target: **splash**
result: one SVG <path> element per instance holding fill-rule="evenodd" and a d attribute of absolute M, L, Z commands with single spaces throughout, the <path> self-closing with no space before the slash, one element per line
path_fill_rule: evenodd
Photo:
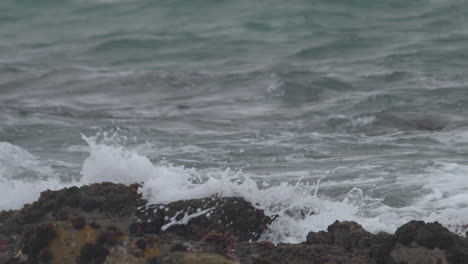
<path fill-rule="evenodd" d="M 19 209 L 23 204 L 37 200 L 41 191 L 48 189 L 58 189 L 75 185 L 79 186 L 92 183 L 106 181 L 128 184 L 136 182 L 143 184 L 139 190 L 144 198 L 151 203 L 165 204 L 179 200 L 204 198 L 214 195 L 228 197 L 237 196 L 243 198 L 275 219 L 261 239 L 277 242 L 297 243 L 304 241 L 308 232 L 324 230 L 336 220 L 356 221 L 369 231 L 374 232 L 384 231 L 392 233 L 396 228 L 410 220 L 417 219 L 440 222 L 452 230 L 461 234 L 466 230 L 466 215 L 468 215 L 468 197 L 464 185 L 453 187 L 453 181 L 464 182 L 468 167 L 451 163 L 436 163 L 436 167 L 421 177 L 414 176 L 410 179 L 399 179 L 408 185 L 413 181 L 420 181 L 423 176 L 427 179 L 422 187 L 424 194 L 409 206 L 398 208 L 385 205 L 382 200 L 367 196 L 361 188 L 354 187 L 341 199 L 329 197 L 321 189 L 322 181 L 327 180 L 329 185 L 333 178 L 329 175 L 323 175 L 315 180 L 305 179 L 303 175 L 295 181 L 283 181 L 262 179 L 241 170 L 222 169 L 198 169 L 175 166 L 165 162 L 155 162 L 131 149 L 117 144 L 111 144 L 109 138 L 99 141 L 99 136 L 89 137 L 81 136 L 88 145 L 89 156 L 83 162 L 81 180 L 73 182 L 64 182 L 59 180 L 52 169 L 26 150 L 8 143 L 0 143 L 0 161 L 2 165 L 0 172 L 0 209 Z M 194 216 L 186 215 L 183 220 L 172 224 L 183 224 Z M 25 177 L 28 175 L 35 175 L 38 177 Z"/>
<path fill-rule="evenodd" d="M 52 168 L 42 162 L 36 157 L 28 151 L 17 146 L 6 142 L 0 142 L 0 210 L 21 208 L 25 204 L 38 199 L 40 192 L 50 188 L 60 188 L 64 186 L 57 177 Z"/>
<path fill-rule="evenodd" d="M 108 181 L 124 183 L 142 182 L 140 191 L 145 199 L 152 203 L 161 203 L 165 204 L 179 200 L 204 198 L 215 194 L 226 197 L 238 196 L 243 198 L 255 206 L 276 219 L 270 227 L 270 231 L 262 237 L 273 242 L 287 242 L 296 243 L 304 240 L 308 232 L 323 230 L 336 220 L 352 220 L 364 223 L 366 228 L 389 231 L 388 226 L 381 222 L 379 218 L 366 218 L 359 215 L 359 208 L 365 199 L 359 189 L 353 189 L 342 201 L 335 201 L 320 195 L 319 186 L 322 177 L 313 184 L 305 183 L 301 177 L 295 183 L 283 182 L 275 184 L 255 180 L 255 175 L 249 175 L 240 170 L 236 171 L 230 169 L 222 170 L 199 170 L 175 166 L 165 163 L 153 163 L 146 157 L 122 147 L 96 143 L 96 137 L 83 137 L 90 147 L 90 155 L 83 164 L 83 178 L 80 183 L 85 184 L 98 181 Z"/>

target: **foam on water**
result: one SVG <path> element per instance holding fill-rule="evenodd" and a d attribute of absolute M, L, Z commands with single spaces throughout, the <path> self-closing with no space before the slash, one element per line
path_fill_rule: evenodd
<path fill-rule="evenodd" d="M 323 230 L 336 220 L 350 220 L 359 222 L 363 227 L 372 232 L 384 231 L 394 232 L 397 227 L 410 220 L 419 219 L 430 221 L 439 221 L 455 231 L 462 234 L 468 213 L 468 195 L 463 184 L 468 173 L 468 166 L 457 164 L 439 162 L 427 170 L 422 186 L 423 194 L 408 207 L 396 208 L 385 205 L 382 200 L 367 196 L 359 186 L 352 188 L 343 199 L 334 199 L 322 193 L 319 181 L 312 183 L 301 178 L 294 182 L 267 182 L 265 178 L 255 181 L 255 176 L 241 171 L 212 169 L 208 170 L 199 170 L 176 166 L 166 163 L 156 163 L 128 148 L 95 142 L 97 137 L 82 137 L 89 145 L 89 155 L 83 163 L 81 180 L 77 182 L 60 182 L 51 168 L 44 165 L 30 153 L 23 149 L 8 143 L 0 143 L 0 161 L 3 165 L 0 175 L 0 192 L 3 197 L 0 201 L 0 209 L 19 209 L 22 204 L 36 200 L 40 192 L 46 189 L 57 189 L 73 185 L 82 185 L 97 182 L 108 181 L 128 184 L 136 182 L 142 183 L 141 194 L 152 203 L 168 203 L 183 199 L 191 199 L 208 197 L 215 194 L 223 196 L 240 196 L 276 219 L 270 226 L 270 231 L 264 234 L 262 238 L 275 242 L 303 242 L 308 232 Z M 22 170 L 32 171 L 39 175 L 50 175 L 47 179 L 41 176 L 34 179 L 17 179 Z M 409 179 L 401 179 L 402 184 L 413 184 L 422 177 L 415 176 Z M 321 179 L 332 180 L 329 175 L 323 175 Z M 14 157 L 13 162 L 6 160 L 10 155 Z M 187 215 L 184 219 L 189 219 L 194 216 Z"/>
<path fill-rule="evenodd" d="M 342 200 L 336 200 L 321 194 L 319 182 L 312 185 L 300 178 L 294 183 L 284 181 L 278 184 L 255 179 L 255 175 L 250 175 L 241 171 L 225 170 L 198 170 L 175 166 L 165 163 L 154 164 L 148 158 L 123 147 L 97 144 L 93 138 L 84 137 L 90 147 L 90 155 L 84 162 L 82 183 L 107 180 L 125 183 L 140 182 L 144 184 L 140 190 L 144 197 L 152 203 L 167 203 L 183 199 L 203 198 L 216 194 L 224 196 L 241 196 L 258 208 L 263 209 L 267 215 L 276 217 L 276 221 L 270 226 L 271 231 L 265 234 L 263 238 L 276 242 L 299 242 L 304 240 L 308 232 L 323 230 L 336 220 L 350 220 L 358 222 L 371 232 L 385 231 L 394 232 L 397 227 L 412 219 L 424 219 L 441 222 L 452 226 L 452 230 L 459 231 L 458 227 L 462 226 L 463 220 L 458 217 L 459 221 L 452 223 L 450 219 L 455 214 L 449 212 L 450 207 L 442 207 L 434 210 L 444 211 L 442 215 L 428 209 L 425 199 L 435 204 L 430 200 L 434 198 L 443 204 L 442 200 L 430 193 L 424 196 L 409 207 L 401 208 L 395 208 L 384 205 L 381 199 L 372 198 L 365 195 L 361 189 L 356 187 L 352 188 Z M 425 188 L 430 189 L 437 185 L 449 189 L 450 183 L 455 177 L 448 177 L 446 187 L 436 176 L 430 178 L 435 182 L 427 181 Z M 458 198 L 468 202 L 468 197 L 463 196 Z M 462 180 L 464 173 L 460 172 L 458 178 Z M 434 175 L 441 174 L 441 171 L 432 171 Z M 325 174 L 321 179 L 329 177 Z M 411 179 L 407 184 L 412 184 Z"/>
<path fill-rule="evenodd" d="M 144 197 L 152 203 L 167 203 L 184 199 L 202 198 L 217 194 L 223 196 L 238 196 L 242 197 L 271 216 L 278 216 L 276 221 L 271 225 L 272 231 L 264 235 L 266 239 L 276 242 L 296 242 L 303 241 L 308 232 L 322 230 L 336 220 L 356 220 L 372 230 L 379 230 L 386 229 L 386 225 L 380 222 L 379 218 L 370 219 L 359 216 L 360 199 L 364 200 L 359 189 L 353 189 L 343 201 L 333 201 L 321 196 L 317 191 L 318 185 L 309 185 L 300 183 L 300 178 L 296 184 L 283 183 L 267 188 L 263 188 L 250 176 L 241 171 L 223 170 L 208 170 L 204 171 L 173 166 L 169 164 L 154 164 L 147 158 L 124 148 L 98 144 L 91 138 L 84 137 L 91 149 L 90 155 L 84 162 L 82 183 L 87 183 L 99 181 L 109 181 L 125 183 L 142 182 L 143 186 L 140 190 Z"/>
<path fill-rule="evenodd" d="M 37 200 L 41 191 L 48 189 L 61 188 L 66 186 L 60 182 L 51 168 L 42 162 L 36 157 L 26 150 L 12 144 L 5 142 L 0 142 L 0 210 L 21 208 L 25 204 Z"/>

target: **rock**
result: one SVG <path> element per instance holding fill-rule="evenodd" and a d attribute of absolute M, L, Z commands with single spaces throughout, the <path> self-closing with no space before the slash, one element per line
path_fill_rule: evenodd
<path fill-rule="evenodd" d="M 333 239 L 330 233 L 324 231 L 321 231 L 317 232 L 309 232 L 306 238 L 306 242 L 311 245 L 316 244 L 333 244 Z"/>
<path fill-rule="evenodd" d="M 207 246 L 202 249 L 206 252 L 214 252 L 218 254 L 226 256 L 231 259 L 235 259 L 234 254 L 237 242 L 233 236 L 228 233 L 223 234 L 219 232 L 215 231 L 211 231 L 203 237 L 200 241 L 203 244 Z"/>
<path fill-rule="evenodd" d="M 104 262 L 109 254 L 109 251 L 105 246 L 94 243 L 87 243 L 81 247 L 80 254 L 77 258 L 76 261 L 77 264 L 99 264 Z"/>
<path fill-rule="evenodd" d="M 251 243 L 243 242 L 238 245 L 236 256 L 240 263 L 259 264 L 293 263 L 298 264 L 322 264 L 327 263 L 366 264 L 373 264 L 372 259 L 367 255 L 357 252 L 349 251 L 341 247 L 332 245 L 318 244 L 311 245 L 305 244 L 279 244 L 272 248 L 266 247 L 252 247 Z"/>
<path fill-rule="evenodd" d="M 329 226 L 328 227 L 328 232 L 333 240 L 333 244 L 344 248 L 348 250 L 353 249 L 368 249 L 374 245 L 378 243 L 376 237 L 370 233 L 364 230 L 360 225 L 355 222 L 347 222 L 349 221 L 340 222 L 336 221 L 336 222 Z"/>
<path fill-rule="evenodd" d="M 389 252 L 387 242 L 391 240 L 391 238 L 385 238 L 382 236 L 376 236 L 366 231 L 358 224 L 354 222 L 350 222 L 346 221 L 342 222 L 337 221 L 328 227 L 328 232 L 323 231 L 317 232 L 310 232 L 307 236 L 306 243 L 310 245 L 332 245 L 340 247 L 346 250 L 355 252 L 357 255 L 366 256 L 377 259 L 383 257 L 381 262 L 388 258 L 387 256 Z"/>
<path fill-rule="evenodd" d="M 267 228 L 272 219 L 265 215 L 262 210 L 256 209 L 249 203 L 242 198 L 234 197 L 227 198 L 214 196 L 210 198 L 179 201 L 164 205 L 151 205 L 140 209 L 137 213 L 138 221 L 132 225 L 131 231 L 133 235 L 137 235 L 145 233 L 151 233 L 158 234 L 168 232 L 177 234 L 191 240 L 200 240 L 204 235 L 213 230 L 223 233 L 230 233 L 237 239 L 241 241 L 256 241 Z"/>
<path fill-rule="evenodd" d="M 425 263 L 444 264 L 448 264 L 448 262 L 443 251 L 439 248 L 429 249 L 424 247 L 418 246 L 403 246 L 400 244 L 396 244 L 390 255 L 394 263 L 419 264 Z"/>
<path fill-rule="evenodd" d="M 27 260 L 30 261 L 37 259 L 40 255 L 40 253 L 44 258 L 45 252 L 41 254 L 44 249 L 48 247 L 49 243 L 57 234 L 57 232 L 54 224 L 48 223 L 50 224 L 41 224 L 28 229 L 24 233 L 20 248 L 22 253 L 27 256 Z M 51 253 L 46 253 L 49 255 Z"/>
<path fill-rule="evenodd" d="M 393 259 L 400 259 L 402 255 L 408 254 L 408 252 L 421 252 L 419 255 L 423 257 L 428 256 L 434 256 L 433 259 L 441 259 L 441 261 L 448 261 L 448 263 L 458 264 L 467 263 L 468 257 L 468 241 L 465 239 L 451 232 L 446 228 L 437 222 L 433 223 L 426 223 L 422 221 L 412 221 L 397 229 L 395 233 L 395 237 L 397 244 L 392 254 Z M 425 248 L 426 250 L 421 251 L 421 248 Z M 404 247 L 408 248 L 405 250 L 401 249 Z M 439 252 L 445 252 L 442 254 Z"/>
<path fill-rule="evenodd" d="M 468 257 L 468 241 L 450 231 L 438 223 L 425 223 L 421 221 L 412 221 L 400 227 L 394 235 L 383 233 L 375 235 L 368 232 L 355 222 L 335 222 L 328 227 L 327 231 L 309 232 L 306 242 L 298 244 L 274 244 L 267 241 L 255 242 L 273 220 L 240 197 L 217 197 L 180 201 L 168 204 L 147 205 L 137 192 L 138 185 L 125 186 L 120 184 L 103 183 L 52 191 L 44 191 L 37 202 L 25 206 L 21 210 L 0 212 L 0 263 L 10 264 L 31 263 L 89 263 L 118 264 L 131 263 L 154 264 L 265 264 L 282 263 L 311 264 L 336 263 L 357 264 L 418 264 L 422 263 L 445 264 L 466 264 Z M 298 209 L 289 213 L 304 213 Z"/>
<path fill-rule="evenodd" d="M 71 220 L 71 221 L 73 228 L 78 229 L 78 230 L 83 228 L 86 224 L 85 218 L 81 216 L 76 216 L 78 217 L 73 217 Z"/>
<path fill-rule="evenodd" d="M 109 219 L 114 219 L 126 217 L 134 217 L 137 207 L 146 203 L 137 192 L 135 185 L 127 186 L 121 184 L 105 183 L 101 183 L 79 187 L 71 187 L 56 191 L 47 190 L 41 193 L 39 200 L 31 204 L 25 205 L 21 210 L 13 211 L 4 211 L 0 212 L 0 233 L 9 234 L 20 233 L 26 226 L 45 221 L 63 221 L 68 219 L 68 215 L 81 215 L 106 214 L 110 215 Z M 122 222 L 122 219 L 116 222 Z"/>

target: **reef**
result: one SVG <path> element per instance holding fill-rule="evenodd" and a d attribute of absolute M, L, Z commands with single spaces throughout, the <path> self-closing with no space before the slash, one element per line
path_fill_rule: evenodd
<path fill-rule="evenodd" d="M 139 185 L 126 185 L 110 183 L 101 183 L 78 187 L 66 188 L 58 191 L 45 190 L 36 202 L 25 205 L 21 210 L 0 211 L 0 263 L 46 263 L 59 264 L 63 263 L 96 264 L 138 263 L 145 264 L 213 264 L 217 263 L 266 264 L 281 263 L 346 264 L 468 264 L 468 240 L 451 232 L 440 224 L 412 221 L 398 228 L 394 234 L 381 233 L 372 235 L 355 222 L 336 222 L 330 225 L 326 231 L 310 232 L 303 243 L 295 244 L 280 243 L 276 244 L 266 241 L 258 241 L 275 219 L 241 198 L 215 196 L 202 199 L 184 200 L 166 204 L 149 204 L 138 192 Z"/>

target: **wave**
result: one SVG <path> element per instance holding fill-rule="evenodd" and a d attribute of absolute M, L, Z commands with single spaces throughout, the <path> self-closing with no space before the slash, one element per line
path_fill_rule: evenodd
<path fill-rule="evenodd" d="M 81 172 L 83 177 L 77 181 L 62 181 L 55 175 L 54 171 L 27 151 L 8 143 L 0 144 L 1 157 L 16 157 L 8 163 L 5 158 L 3 162 L 9 165 L 2 170 L 0 176 L 0 190 L 2 194 L 0 209 L 16 209 L 27 203 L 37 199 L 40 192 L 46 189 L 58 189 L 75 185 L 79 186 L 92 183 L 107 181 L 128 184 L 137 182 L 142 184 L 140 191 L 145 199 L 152 203 L 167 203 L 179 200 L 208 197 L 215 194 L 227 197 L 234 196 L 242 197 L 267 214 L 276 218 L 269 231 L 262 238 L 275 242 L 299 242 L 304 240 L 308 232 L 323 230 L 336 220 L 351 220 L 359 222 L 368 230 L 375 232 L 383 231 L 392 232 L 400 225 L 412 219 L 421 219 L 429 221 L 440 221 L 454 231 L 462 232 L 468 210 L 468 196 L 462 184 L 453 189 L 453 183 L 462 183 L 468 170 L 468 166 L 439 162 L 426 171 L 428 175 L 417 175 L 412 178 L 400 178 L 396 184 L 421 185 L 422 196 L 412 201 L 409 205 L 398 208 L 387 206 L 382 199 L 369 197 L 365 191 L 357 186 L 351 187 L 344 197 L 337 199 L 324 194 L 322 190 L 334 179 L 328 175 L 321 175 L 313 181 L 301 177 L 295 180 L 267 179 L 236 170 L 204 169 L 187 168 L 163 162 L 156 163 L 132 150 L 115 144 L 98 143 L 97 137 L 82 137 L 88 145 L 89 156 L 84 160 Z M 28 170 L 44 177 L 22 177 L 21 169 Z M 427 180 L 419 183 L 414 181 L 420 181 L 423 176 Z M 20 170 L 13 166 L 21 166 Z"/>
<path fill-rule="evenodd" d="M 17 209 L 21 207 L 25 204 L 36 200 L 39 196 L 40 192 L 50 188 L 62 188 L 66 186 L 59 179 L 51 167 L 45 164 L 32 154 L 26 150 L 12 144 L 5 142 L 0 142 L 0 210 L 11 209 Z"/>

